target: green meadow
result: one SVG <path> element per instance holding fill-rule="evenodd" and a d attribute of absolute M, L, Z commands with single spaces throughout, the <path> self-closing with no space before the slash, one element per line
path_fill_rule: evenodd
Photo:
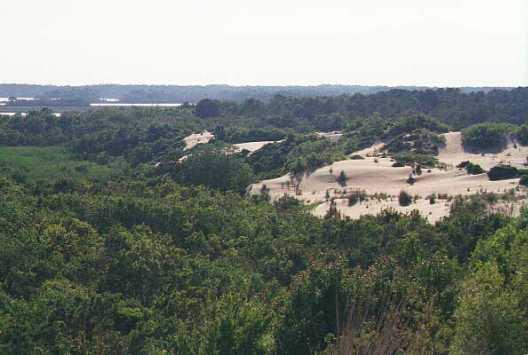
<path fill-rule="evenodd" d="M 85 161 L 76 159 L 66 148 L 57 146 L 47 147 L 21 146 L 17 147 L 0 147 L 0 169 L 3 175 L 9 175 L 21 180 L 30 181 L 35 181 L 43 179 L 48 179 L 55 180 L 60 178 L 83 179 L 105 178 L 110 176 L 115 171 L 112 167 L 98 164 L 93 162 Z"/>

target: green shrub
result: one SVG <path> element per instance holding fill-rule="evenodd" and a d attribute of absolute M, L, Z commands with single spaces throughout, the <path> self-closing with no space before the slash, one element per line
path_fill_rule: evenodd
<path fill-rule="evenodd" d="M 519 183 L 520 185 L 524 186 L 528 186 L 528 175 L 522 175 L 520 180 Z"/>
<path fill-rule="evenodd" d="M 469 161 L 464 161 L 457 165 L 457 168 L 465 168 L 468 174 L 474 175 L 481 174 L 485 172 L 480 165 L 472 163 Z"/>
<path fill-rule="evenodd" d="M 466 166 L 466 172 L 467 170 L 468 174 L 474 175 L 481 174 L 485 172 L 480 165 L 476 164 L 470 163 Z"/>
<path fill-rule="evenodd" d="M 489 179 L 492 181 L 510 179 L 515 178 L 519 176 L 519 174 L 518 170 L 514 167 L 507 165 L 498 165 L 489 170 L 488 175 Z"/>
<path fill-rule="evenodd" d="M 520 127 L 519 128 L 516 133 L 516 137 L 518 141 L 521 145 L 528 145 L 528 125 L 526 124 L 525 124 Z"/>
<path fill-rule="evenodd" d="M 346 185 L 348 178 L 343 170 L 337 178 L 337 182 L 338 182 L 340 186 L 346 186 Z"/>
<path fill-rule="evenodd" d="M 365 191 L 354 191 L 348 195 L 348 206 L 353 206 L 359 202 L 366 200 L 367 196 Z"/>
<path fill-rule="evenodd" d="M 427 199 L 428 199 L 430 204 L 432 205 L 436 203 L 436 194 L 432 194 L 428 196 Z"/>
<path fill-rule="evenodd" d="M 399 195 L 398 199 L 400 206 L 408 206 L 412 203 L 413 199 L 411 195 L 406 192 L 402 190 Z"/>
<path fill-rule="evenodd" d="M 397 166 L 401 166 L 418 164 L 424 167 L 433 167 L 437 165 L 438 161 L 434 156 L 428 154 L 408 153 L 400 153 L 402 154 L 397 154 L 394 158 L 398 165 L 393 164 L 393 167 Z"/>

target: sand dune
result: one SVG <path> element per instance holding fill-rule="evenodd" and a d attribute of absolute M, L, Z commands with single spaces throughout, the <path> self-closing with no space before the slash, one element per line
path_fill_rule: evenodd
<path fill-rule="evenodd" d="M 254 153 L 262 148 L 266 145 L 276 143 L 282 141 L 257 141 L 253 142 L 239 143 L 233 145 L 233 146 L 235 150 L 234 152 L 240 152 L 244 150 L 246 150 L 250 152 L 250 153 Z"/>
<path fill-rule="evenodd" d="M 194 133 L 188 136 L 183 139 L 185 144 L 185 150 L 189 150 L 199 144 L 207 143 L 214 138 L 214 134 L 206 130 L 205 131 L 198 133 Z"/>
<path fill-rule="evenodd" d="M 528 153 L 528 147 L 518 145 L 516 149 L 514 142 L 509 142 L 507 146 L 502 152 L 494 154 L 492 153 L 478 154 L 467 152 L 463 149 L 462 142 L 462 136 L 460 132 L 451 132 L 443 135 L 447 141 L 445 147 L 440 150 L 438 158 L 441 162 L 455 166 L 461 162 L 467 160 L 480 165 L 483 169 L 488 170 L 494 166 L 501 163 L 507 164 L 518 167 L 523 167 L 527 161 Z"/>
<path fill-rule="evenodd" d="M 462 146 L 460 132 L 446 133 L 446 145 L 439 153 L 438 159 L 447 165 L 447 169 L 438 169 L 424 170 L 420 176 L 416 176 L 416 181 L 412 186 L 406 182 L 413 169 L 409 167 L 392 167 L 393 163 L 390 158 L 373 157 L 383 148 L 381 144 L 353 153 L 365 156 L 364 160 L 349 160 L 339 161 L 317 170 L 313 173 L 303 177 L 299 184 L 289 175 L 263 181 L 252 186 L 252 193 L 258 193 L 264 184 L 270 191 L 270 195 L 274 200 L 286 194 L 291 195 L 307 203 L 318 204 L 314 211 L 316 215 L 324 215 L 331 204 L 326 201 L 327 191 L 331 199 L 336 199 L 337 208 L 343 215 L 355 218 L 365 214 L 376 214 L 388 207 L 404 212 L 416 209 L 423 215 L 433 222 L 449 214 L 450 201 L 438 200 L 432 205 L 426 197 L 432 194 L 442 194 L 450 196 L 473 194 L 479 192 L 491 192 L 502 193 L 518 186 L 518 179 L 495 181 L 489 181 L 486 174 L 469 175 L 463 170 L 454 167 L 465 159 L 480 164 L 484 169 L 488 169 L 502 162 L 522 166 L 528 155 L 528 147 L 515 148 L 511 143 L 502 153 L 480 155 L 465 152 Z M 378 194 L 386 194 L 387 198 L 378 200 L 374 199 L 349 207 L 345 195 L 353 190 L 364 191 L 369 195 Z M 397 196 L 403 190 L 418 197 L 415 203 L 407 207 L 399 206 Z M 335 179 L 342 171 L 348 176 L 346 187 L 340 186 Z"/>
<path fill-rule="evenodd" d="M 237 153 L 246 150 L 251 154 L 257 151 L 267 145 L 283 141 L 281 140 L 279 141 L 261 141 L 249 142 L 233 144 L 231 149 L 227 150 L 227 154 Z M 209 143 L 214 138 L 214 134 L 208 131 L 204 131 L 200 133 L 194 133 L 188 136 L 183 139 L 185 144 L 185 150 L 189 150 L 195 147 L 196 145 Z M 181 162 L 188 158 L 188 155 L 184 155 L 177 161 Z"/>

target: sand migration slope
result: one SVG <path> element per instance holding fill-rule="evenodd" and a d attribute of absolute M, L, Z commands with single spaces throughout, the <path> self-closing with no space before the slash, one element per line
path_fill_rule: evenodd
<path fill-rule="evenodd" d="M 331 141 L 332 142 L 337 142 L 343 135 L 344 134 L 340 131 L 333 131 L 329 132 L 316 132 L 316 134 L 318 137 L 322 137 L 327 139 Z"/>
<path fill-rule="evenodd" d="M 417 208 L 420 213 L 433 222 L 449 214 L 450 201 L 446 198 L 458 195 L 467 195 L 479 192 L 488 192 L 503 193 L 518 186 L 518 179 L 495 181 L 489 181 L 486 174 L 468 175 L 465 171 L 454 167 L 462 161 L 467 160 L 481 164 L 486 170 L 502 162 L 507 163 L 521 164 L 528 153 L 528 149 L 509 147 L 503 152 L 493 155 L 483 155 L 466 153 L 462 146 L 459 132 L 446 133 L 446 145 L 440 150 L 439 161 L 446 163 L 446 168 L 425 170 L 420 176 L 413 176 L 416 180 L 413 185 L 408 184 L 407 180 L 412 172 L 412 167 L 392 167 L 393 161 L 376 155 L 381 151 L 382 145 L 377 145 L 355 153 L 366 157 L 361 160 L 343 160 L 321 168 L 301 179 L 296 179 L 288 174 L 278 178 L 263 181 L 252 186 L 251 191 L 257 194 L 265 184 L 274 200 L 286 194 L 295 197 L 309 204 L 315 204 L 314 214 L 322 216 L 327 212 L 330 206 L 330 200 L 334 200 L 338 210 L 342 215 L 356 218 L 365 214 L 376 214 L 389 207 L 406 213 Z M 349 206 L 346 196 L 355 191 L 364 192 L 371 197 L 366 201 Z M 405 207 L 399 206 L 397 195 L 403 190 L 417 198 L 412 205 Z M 341 186 L 336 180 L 342 170 L 348 178 L 345 186 Z M 432 195 L 441 196 L 445 199 L 437 199 L 432 205 L 427 197 Z"/>
<path fill-rule="evenodd" d="M 250 152 L 251 153 L 253 153 L 259 150 L 265 146 L 269 144 L 272 144 L 281 142 L 282 140 L 278 141 L 258 141 L 252 142 L 238 143 L 233 145 L 234 151 L 236 153 L 246 150 Z"/>
<path fill-rule="evenodd" d="M 248 142 L 233 144 L 232 147 L 227 150 L 227 154 L 238 153 L 247 150 L 251 154 L 259 150 L 265 146 L 269 144 L 277 143 L 282 141 L 262 141 Z M 208 131 L 204 131 L 200 133 L 194 133 L 184 138 L 185 150 L 190 150 L 196 146 L 200 144 L 206 144 L 210 142 L 216 136 Z M 187 159 L 188 155 L 184 155 L 178 160 L 181 162 Z"/>
<path fill-rule="evenodd" d="M 268 144 L 279 143 L 285 140 L 278 140 L 276 141 L 259 141 L 240 143 L 233 144 L 234 149 L 235 147 L 235 152 L 240 152 L 244 150 L 248 150 L 251 154 L 259 150 Z M 332 142 L 336 142 L 344 135 L 339 131 L 334 131 L 330 132 L 316 132 L 316 136 L 325 138 Z"/>
<path fill-rule="evenodd" d="M 470 161 L 480 165 L 483 169 L 487 170 L 499 164 L 506 164 L 522 168 L 527 161 L 528 153 L 528 146 L 523 146 L 517 145 L 510 141 L 503 151 L 496 153 L 474 153 L 468 152 L 463 148 L 461 132 L 450 132 L 443 135 L 445 137 L 446 145 L 439 152 L 438 159 L 442 162 L 455 166 L 463 161 Z"/>
<path fill-rule="evenodd" d="M 198 133 L 194 133 L 184 138 L 183 140 L 185 144 L 185 150 L 189 150 L 195 147 L 196 145 L 209 143 L 211 140 L 215 138 L 214 134 L 206 130 Z M 244 150 L 248 150 L 251 154 L 268 144 L 281 142 L 284 140 L 279 140 L 277 141 L 259 141 L 239 143 L 233 144 L 234 152 L 240 152 Z M 327 138 L 331 141 L 337 141 L 342 137 L 342 133 L 338 131 L 332 132 L 317 132 L 316 134 L 321 137 Z"/>
<path fill-rule="evenodd" d="M 183 140 L 185 144 L 185 150 L 189 150 L 195 147 L 196 145 L 201 144 L 205 144 L 207 143 L 214 138 L 214 134 L 206 130 L 203 131 L 198 133 L 194 133 L 184 138 Z"/>

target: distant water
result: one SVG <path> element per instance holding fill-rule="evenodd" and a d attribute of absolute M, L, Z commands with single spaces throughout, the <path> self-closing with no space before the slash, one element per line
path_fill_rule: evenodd
<path fill-rule="evenodd" d="M 17 100 L 26 101 L 33 101 L 36 100 L 32 97 L 17 97 Z M 0 102 L 5 102 L 9 101 L 9 98 L 5 97 L 0 97 Z"/>
<path fill-rule="evenodd" d="M 27 116 L 27 113 L 25 112 L 0 112 L 0 116 L 11 117 L 17 115 L 15 114 L 19 114 L 23 117 Z M 53 115 L 57 117 L 61 117 L 62 115 L 62 113 L 53 113 Z"/>
<path fill-rule="evenodd" d="M 133 103 L 111 102 L 106 102 L 104 103 L 91 103 L 90 106 L 95 107 L 178 107 L 182 105 L 181 103 Z"/>

